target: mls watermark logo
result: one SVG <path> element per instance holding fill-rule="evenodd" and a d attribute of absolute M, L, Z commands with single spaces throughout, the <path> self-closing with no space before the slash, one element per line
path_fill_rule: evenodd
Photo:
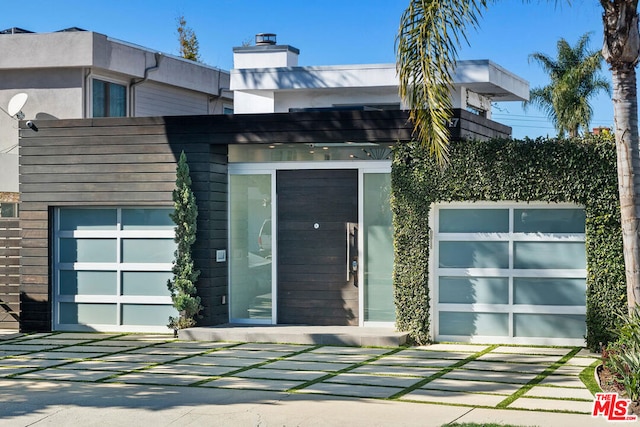
<path fill-rule="evenodd" d="M 596 399 L 595 399 L 592 413 L 592 417 L 604 416 L 609 421 L 637 421 L 637 415 L 627 415 L 628 407 L 631 402 L 629 399 L 620 399 L 616 393 L 596 393 Z"/>

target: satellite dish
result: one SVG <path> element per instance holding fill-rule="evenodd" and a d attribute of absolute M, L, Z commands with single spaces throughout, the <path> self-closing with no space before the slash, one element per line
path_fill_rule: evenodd
<path fill-rule="evenodd" d="M 8 104 L 8 108 L 7 110 L 10 116 L 15 117 L 20 120 L 24 119 L 25 115 L 21 110 L 27 102 L 28 96 L 26 93 L 18 93 L 11 98 Z"/>

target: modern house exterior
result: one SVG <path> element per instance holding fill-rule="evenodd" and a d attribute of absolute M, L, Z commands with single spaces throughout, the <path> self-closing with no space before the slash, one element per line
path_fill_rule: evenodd
<path fill-rule="evenodd" d="M 173 257 L 173 227 L 169 219 L 177 160 L 182 150 L 187 154 L 199 210 L 195 260 L 201 274 L 197 287 L 204 307 L 199 326 L 223 324 L 393 325 L 395 313 L 392 279 L 394 260 L 390 173 L 393 144 L 411 141 L 413 129 L 396 89 L 395 65 L 297 66 L 298 49 L 267 41 L 235 49 L 230 89 L 234 91 L 235 115 L 57 120 L 38 120 L 36 133 L 20 122 L 20 174 L 22 246 L 20 253 L 21 327 L 26 330 L 166 331 L 167 317 L 175 314 L 166 287 Z M 434 339 L 534 343 L 581 343 L 583 331 L 573 325 L 559 334 L 542 325 L 543 333 L 516 337 L 513 326 L 521 312 L 554 314 L 555 320 L 584 318 L 585 264 L 583 214 L 580 206 L 528 205 L 506 200 L 504 204 L 444 204 L 434 207 L 433 245 L 437 248 L 432 274 Z M 528 83 L 490 61 L 460 61 L 453 90 L 454 118 L 450 124 L 452 139 L 510 137 L 510 128 L 491 121 L 491 102 L 520 101 L 528 96 Z M 478 334 L 463 327 L 469 312 L 479 314 Z M 548 290 L 558 284 L 562 303 L 550 302 Z"/>
<path fill-rule="evenodd" d="M 17 27 L 0 31 L 0 49 L 3 53 L 0 59 L 0 107 L 6 111 L 9 102 L 17 93 L 26 93 L 29 98 L 22 110 L 27 120 L 109 117 L 139 117 L 169 115 L 196 115 L 219 114 L 233 109 L 233 101 L 229 86 L 229 72 L 111 38 L 105 35 L 76 28 L 71 28 L 51 33 L 35 33 Z M 18 127 L 16 118 L 3 113 L 0 116 L 0 192 L 18 192 Z"/>

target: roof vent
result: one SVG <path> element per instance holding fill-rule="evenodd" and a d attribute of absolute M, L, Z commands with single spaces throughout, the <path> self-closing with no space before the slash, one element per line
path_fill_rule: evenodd
<path fill-rule="evenodd" d="M 275 45 L 276 45 L 276 34 L 272 33 L 260 33 L 255 35 L 255 42 L 256 46 Z"/>

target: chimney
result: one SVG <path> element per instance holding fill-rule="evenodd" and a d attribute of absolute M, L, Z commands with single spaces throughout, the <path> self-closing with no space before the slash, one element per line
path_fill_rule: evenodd
<path fill-rule="evenodd" d="M 298 57 L 300 52 L 297 48 L 287 45 L 277 45 L 275 33 L 259 33 L 255 35 L 255 45 L 251 46 L 233 47 L 234 61 L 234 68 L 238 69 L 294 67 L 298 65 Z"/>
<path fill-rule="evenodd" d="M 276 34 L 274 33 L 258 33 L 255 37 L 255 45 L 257 46 L 276 45 Z"/>

